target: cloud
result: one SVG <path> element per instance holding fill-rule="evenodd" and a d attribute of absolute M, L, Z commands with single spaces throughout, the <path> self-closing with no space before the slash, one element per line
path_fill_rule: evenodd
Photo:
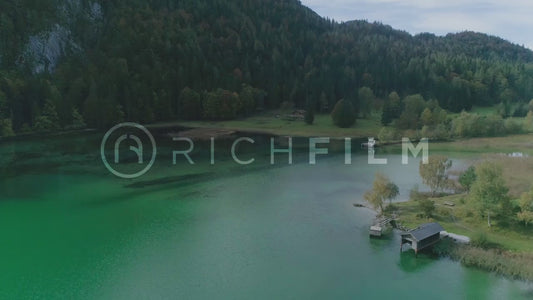
<path fill-rule="evenodd" d="M 511 0 L 503 1 L 499 0 L 477 1 L 466 2 L 462 0 L 333 0 L 302 0 L 303 4 L 315 10 L 318 14 L 332 18 L 338 21 L 347 21 L 357 19 L 365 19 L 371 21 L 378 21 L 409 32 L 415 34 L 422 32 L 430 32 L 440 35 L 467 30 L 476 31 L 498 36 L 513 42 L 533 49 L 533 31 L 529 30 L 533 25 L 533 18 L 531 14 L 533 10 L 533 1 L 527 0 Z"/>

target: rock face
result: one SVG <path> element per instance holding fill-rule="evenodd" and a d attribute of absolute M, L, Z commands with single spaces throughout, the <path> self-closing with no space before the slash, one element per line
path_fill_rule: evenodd
<path fill-rule="evenodd" d="M 75 49 L 79 49 L 72 38 L 70 30 L 58 24 L 54 24 L 53 28 L 47 32 L 42 32 L 38 35 L 30 36 L 27 46 L 25 48 L 23 56 L 24 57 L 24 61 L 30 64 L 34 73 L 53 72 L 59 60 L 70 48 Z"/>
<path fill-rule="evenodd" d="M 57 22 L 49 27 L 38 33 L 29 37 L 26 45 L 21 56 L 24 64 L 29 65 L 33 73 L 53 72 L 59 61 L 65 54 L 83 54 L 83 49 L 72 34 L 75 24 L 78 19 L 83 18 L 96 25 L 96 24 L 103 19 L 103 12 L 100 4 L 96 2 L 87 2 L 80 0 L 69 0 L 64 2 L 61 6 L 57 8 Z"/>

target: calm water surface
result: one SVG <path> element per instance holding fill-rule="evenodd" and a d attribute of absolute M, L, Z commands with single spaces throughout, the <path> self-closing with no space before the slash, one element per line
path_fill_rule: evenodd
<path fill-rule="evenodd" d="M 164 153 L 147 176 L 134 180 L 118 179 L 109 174 L 100 161 L 98 150 L 101 134 L 30 139 L 0 143 L 0 299 L 34 298 L 103 299 L 169 298 L 180 299 L 253 299 L 292 298 L 319 299 L 329 298 L 355 299 L 532 299 L 532 284 L 509 280 L 462 266 L 447 259 L 434 259 L 421 254 L 416 260 L 411 250 L 400 254 L 398 237 L 387 240 L 368 240 L 368 227 L 375 215 L 368 209 L 352 207 L 371 185 L 375 171 L 385 172 L 400 188 L 400 200 L 405 200 L 409 189 L 420 182 L 417 159 L 404 167 L 396 153 L 377 153 L 390 159 L 388 166 L 368 166 L 365 153 L 355 153 L 352 166 L 345 166 L 343 152 L 318 158 L 318 165 L 305 164 L 306 150 L 296 151 L 294 164 L 289 166 L 281 155 L 275 167 L 268 166 L 268 155 L 259 148 L 254 165 L 242 167 L 223 158 L 215 167 L 208 165 L 208 156 L 198 152 L 199 162 L 193 167 L 181 163 L 172 167 L 170 157 Z"/>

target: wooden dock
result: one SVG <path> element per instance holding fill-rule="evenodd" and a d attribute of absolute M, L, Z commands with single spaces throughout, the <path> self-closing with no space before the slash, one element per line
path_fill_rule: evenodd
<path fill-rule="evenodd" d="M 392 224 L 392 223 L 396 221 L 395 219 L 389 217 L 389 218 L 382 219 L 376 220 L 376 222 L 371 226 L 370 227 L 369 233 L 370 237 L 380 237 L 383 235 L 384 229 L 388 226 L 396 227 Z"/>

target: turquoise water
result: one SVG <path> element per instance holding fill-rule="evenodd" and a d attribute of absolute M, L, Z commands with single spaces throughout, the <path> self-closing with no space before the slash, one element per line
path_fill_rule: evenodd
<path fill-rule="evenodd" d="M 194 167 L 181 162 L 173 167 L 165 153 L 148 174 L 136 180 L 122 180 L 109 174 L 99 159 L 100 134 L 11 141 L 0 145 L 0 298 L 136 299 L 157 298 L 202 299 L 299 298 L 384 299 L 525 299 L 533 297 L 533 285 L 466 268 L 453 261 L 420 255 L 416 258 L 411 250 L 400 254 L 398 237 L 387 240 L 368 240 L 368 227 L 375 215 L 369 209 L 352 207 L 370 186 L 376 171 L 385 172 L 400 188 L 400 200 L 405 200 L 411 187 L 420 182 L 417 160 L 402 166 L 399 154 L 379 154 L 390 159 L 388 166 L 368 166 L 365 153 L 354 153 L 352 166 L 344 166 L 344 153 L 339 153 L 319 158 L 316 166 L 306 164 L 306 151 L 295 153 L 295 164 L 289 165 L 282 160 L 275 166 L 269 166 L 266 154 L 260 151 L 252 166 L 240 166 L 225 159 L 213 166 L 200 158 Z"/>

